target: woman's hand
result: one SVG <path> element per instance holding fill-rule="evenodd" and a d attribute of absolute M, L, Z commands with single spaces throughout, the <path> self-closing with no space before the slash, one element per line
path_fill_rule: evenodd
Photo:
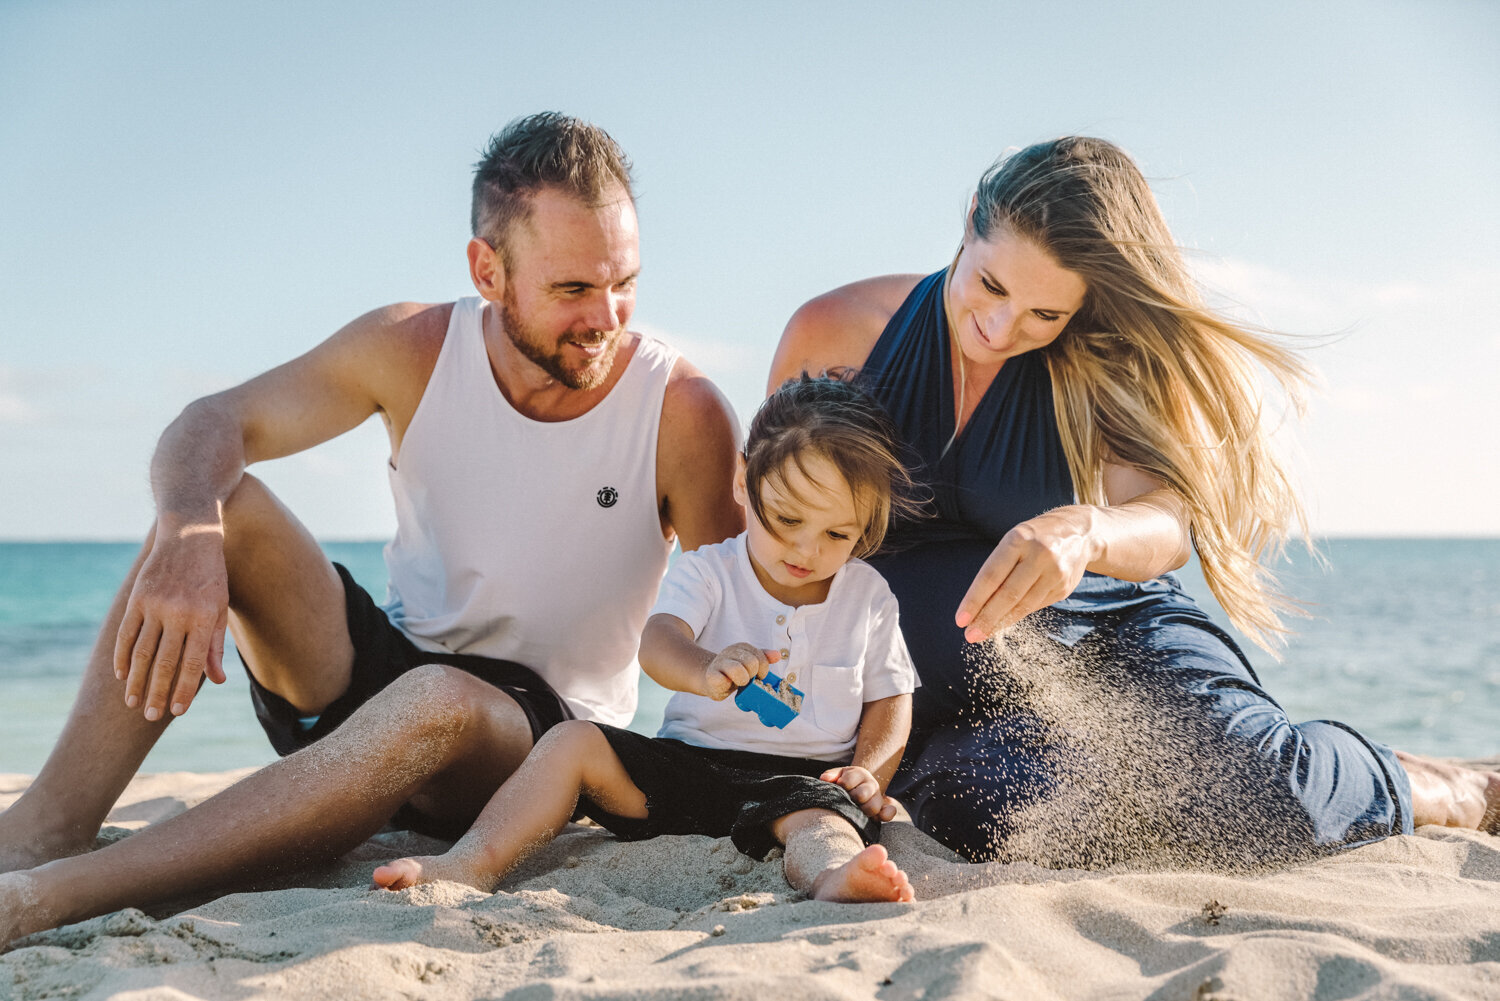
<path fill-rule="evenodd" d="M 955 619 L 969 643 L 978 643 L 1009 628 L 1030 613 L 1066 598 L 1077 586 L 1089 564 L 1101 556 L 1102 543 L 1093 531 L 1096 508 L 1088 505 L 1074 505 L 1057 508 L 1015 526 L 1000 541 L 974 579 L 959 606 Z"/>

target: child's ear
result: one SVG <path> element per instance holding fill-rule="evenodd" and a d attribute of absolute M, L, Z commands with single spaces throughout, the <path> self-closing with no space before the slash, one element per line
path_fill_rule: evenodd
<path fill-rule="evenodd" d="M 735 460 L 735 468 L 733 484 L 733 495 L 736 502 L 748 511 L 750 507 L 747 486 L 746 464 L 743 454 L 736 453 Z"/>

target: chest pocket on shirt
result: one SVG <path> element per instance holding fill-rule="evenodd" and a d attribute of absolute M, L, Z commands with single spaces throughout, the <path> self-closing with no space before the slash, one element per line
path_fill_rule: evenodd
<path fill-rule="evenodd" d="M 861 665 L 819 665 L 813 667 L 809 687 L 815 689 L 806 699 L 804 713 L 816 728 L 841 742 L 849 742 L 855 738 L 863 706 Z"/>

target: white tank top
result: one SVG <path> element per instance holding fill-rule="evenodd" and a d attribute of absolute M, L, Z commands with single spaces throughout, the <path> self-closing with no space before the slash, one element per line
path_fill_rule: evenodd
<path fill-rule="evenodd" d="M 535 670 L 564 698 L 576 716 L 625 727 L 637 705 L 638 639 L 666 568 L 671 547 L 661 532 L 655 475 L 658 431 L 667 378 L 679 353 L 643 335 L 622 377 L 600 403 L 575 420 L 538 422 L 518 413 L 501 393 L 492 375 L 482 333 L 483 299 L 472 297 L 456 301 L 439 358 L 389 474 L 398 520 L 397 534 L 384 551 L 390 581 L 385 611 L 419 648 L 512 660 Z"/>

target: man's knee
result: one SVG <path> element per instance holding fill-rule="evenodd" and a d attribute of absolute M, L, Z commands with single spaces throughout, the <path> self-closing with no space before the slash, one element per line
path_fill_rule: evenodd
<path fill-rule="evenodd" d="M 375 718 L 380 725 L 404 734 L 429 740 L 458 735 L 489 707 L 485 704 L 485 694 L 504 698 L 503 694 L 457 668 L 436 663 L 418 666 L 402 674 L 374 696 L 359 710 L 362 715 Z"/>
<path fill-rule="evenodd" d="M 248 473 L 243 473 L 239 482 L 223 504 L 222 515 L 225 533 L 224 540 L 227 561 L 231 559 L 234 553 L 247 551 L 263 538 L 272 522 L 279 519 L 286 510 L 268 487 L 256 477 Z"/>

